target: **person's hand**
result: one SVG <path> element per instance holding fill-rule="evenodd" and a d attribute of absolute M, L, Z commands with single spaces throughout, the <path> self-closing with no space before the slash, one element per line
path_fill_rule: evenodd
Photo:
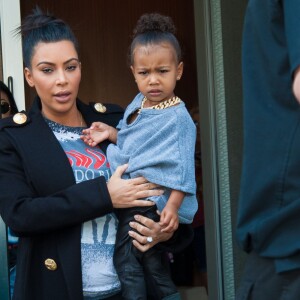
<path fill-rule="evenodd" d="M 300 104 L 300 67 L 299 67 L 295 70 L 294 74 L 293 85 L 293 92 L 295 97 Z"/>
<path fill-rule="evenodd" d="M 90 128 L 85 129 L 82 131 L 83 135 L 82 134 L 81 138 L 84 142 L 90 146 L 94 147 L 98 144 L 107 139 L 114 143 L 116 143 L 117 137 L 117 130 L 113 127 L 101 122 L 93 122 Z"/>
<path fill-rule="evenodd" d="M 177 230 L 179 223 L 178 211 L 176 206 L 172 205 L 169 205 L 167 202 L 167 204 L 163 210 L 162 210 L 159 223 L 162 228 L 162 232 L 173 232 L 176 230 Z"/>
<path fill-rule="evenodd" d="M 133 238 L 133 243 L 136 248 L 142 252 L 145 252 L 158 243 L 169 240 L 172 236 L 174 232 L 162 232 L 162 228 L 159 223 L 140 215 L 136 215 L 135 218 L 136 222 L 130 222 L 129 225 L 138 232 L 132 230 L 127 233 Z"/>
<path fill-rule="evenodd" d="M 155 204 L 151 201 L 145 200 L 139 200 L 152 196 L 157 196 L 162 195 L 164 191 L 160 189 L 158 185 L 149 182 L 143 177 L 139 177 L 132 179 L 122 179 L 121 176 L 125 171 L 128 166 L 127 164 L 118 167 L 115 172 L 108 181 L 107 186 L 111 199 L 114 208 L 126 208 L 138 206 L 151 206 Z"/>

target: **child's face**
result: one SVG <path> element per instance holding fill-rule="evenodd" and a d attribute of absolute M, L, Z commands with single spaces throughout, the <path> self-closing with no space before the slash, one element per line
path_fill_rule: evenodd
<path fill-rule="evenodd" d="M 183 70 L 183 62 L 178 63 L 176 57 L 175 51 L 169 43 L 163 43 L 165 44 L 151 45 L 138 45 L 134 51 L 134 62 L 131 68 L 140 92 L 149 100 L 145 103 L 145 107 L 152 106 L 169 99 L 174 96 L 174 89 L 176 85 L 176 81 L 181 78 Z"/>

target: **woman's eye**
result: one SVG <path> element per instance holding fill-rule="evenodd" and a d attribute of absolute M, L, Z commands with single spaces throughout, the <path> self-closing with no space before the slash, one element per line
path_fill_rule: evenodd
<path fill-rule="evenodd" d="M 77 65 L 71 65 L 67 67 L 66 70 L 71 71 L 75 70 L 77 67 Z"/>
<path fill-rule="evenodd" d="M 42 71 L 44 73 L 51 73 L 53 70 L 50 68 L 43 68 Z"/>

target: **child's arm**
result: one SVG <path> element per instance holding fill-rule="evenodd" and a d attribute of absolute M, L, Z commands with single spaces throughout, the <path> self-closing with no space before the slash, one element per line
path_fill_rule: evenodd
<path fill-rule="evenodd" d="M 178 214 L 178 210 L 180 207 L 185 196 L 185 193 L 177 190 L 172 190 L 172 191 L 165 207 L 162 211 L 161 214 L 160 221 L 160 225 L 163 227 L 162 232 L 173 232 L 178 228 L 179 222 Z"/>
<path fill-rule="evenodd" d="M 83 134 L 81 138 L 85 143 L 93 147 L 94 147 L 101 142 L 107 139 L 113 143 L 117 143 L 117 133 L 118 131 L 113 127 L 101 122 L 93 122 L 90 128 L 86 129 L 83 130 Z"/>

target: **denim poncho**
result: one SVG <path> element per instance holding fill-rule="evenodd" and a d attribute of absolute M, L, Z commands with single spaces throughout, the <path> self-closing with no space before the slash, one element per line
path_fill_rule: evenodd
<path fill-rule="evenodd" d="M 129 125 L 127 122 L 128 117 L 140 107 L 144 95 L 138 94 L 125 111 L 124 118 L 120 122 L 118 126 L 119 131 L 116 145 L 110 144 L 107 150 L 107 156 L 112 172 L 120 165 L 127 163 L 130 165 L 122 178 L 134 178 L 139 176 L 143 176 L 149 181 L 160 185 L 165 188 L 165 192 L 162 196 L 149 197 L 149 199 L 155 202 L 159 211 L 162 211 L 170 195 L 172 188 L 187 193 L 179 210 L 179 218 L 181 223 L 191 223 L 197 208 L 194 157 L 194 152 L 196 136 L 196 128 L 183 102 L 178 105 L 161 110 L 149 109 L 142 109 L 140 113 L 134 121 Z"/>

